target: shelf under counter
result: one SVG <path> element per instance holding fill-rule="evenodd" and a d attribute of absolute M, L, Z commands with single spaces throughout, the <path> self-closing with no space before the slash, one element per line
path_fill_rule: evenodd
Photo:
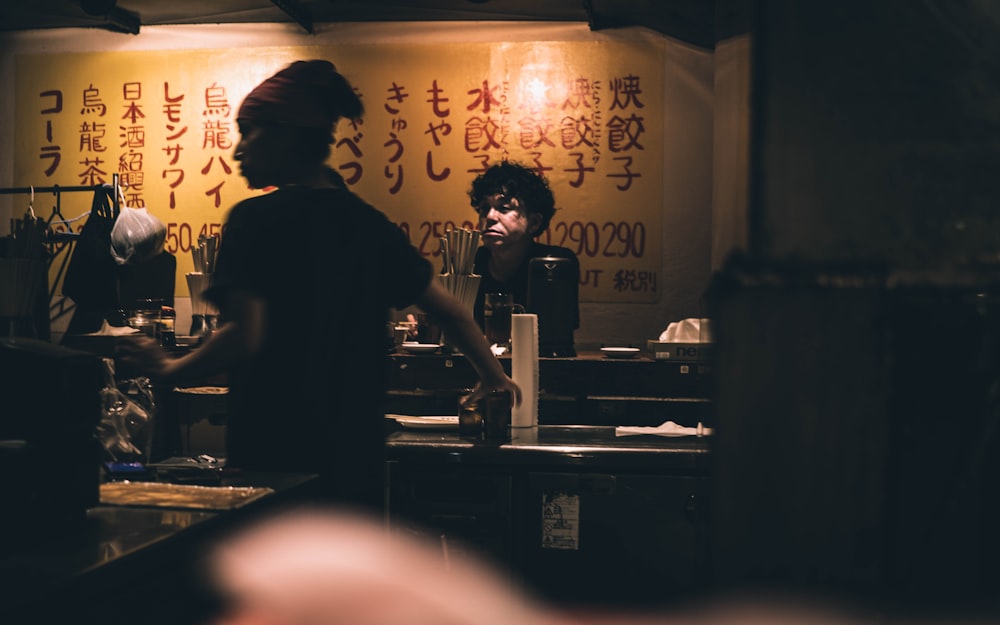
<path fill-rule="evenodd" d="M 625 359 L 609 358 L 598 352 L 582 352 L 575 357 L 555 358 L 539 358 L 540 389 L 556 395 L 574 395 L 587 394 L 617 396 L 685 397 L 709 397 L 713 386 L 712 364 L 707 361 L 658 360 L 645 355 Z M 473 386 L 478 379 L 473 368 L 463 355 L 445 353 L 423 354 L 392 353 L 387 356 L 389 389 L 453 389 Z M 511 358 L 503 354 L 499 359 L 506 372 L 511 374 Z"/>
<path fill-rule="evenodd" d="M 625 359 L 609 358 L 598 352 L 582 352 L 576 357 L 539 359 L 539 424 L 604 426 L 625 425 L 657 425 L 668 419 L 690 427 L 700 422 L 711 426 L 711 400 L 714 384 L 711 363 L 658 360 L 646 355 Z M 465 390 L 474 386 L 479 377 L 461 354 L 412 354 L 396 353 L 388 356 L 386 412 L 404 414 L 455 414 L 457 397 Z M 507 373 L 511 374 L 511 358 L 502 355 L 499 360 Z"/>

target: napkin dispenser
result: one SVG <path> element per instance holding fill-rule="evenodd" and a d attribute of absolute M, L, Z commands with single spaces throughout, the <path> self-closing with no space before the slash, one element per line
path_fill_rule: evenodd
<path fill-rule="evenodd" d="M 529 262 L 528 287 L 525 306 L 527 312 L 538 316 L 539 357 L 572 357 L 576 355 L 574 347 L 574 333 L 578 301 L 578 278 L 574 263 L 571 259 L 547 256 L 532 258 Z"/>

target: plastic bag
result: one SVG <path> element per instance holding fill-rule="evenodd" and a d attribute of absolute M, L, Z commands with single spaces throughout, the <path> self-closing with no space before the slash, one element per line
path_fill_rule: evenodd
<path fill-rule="evenodd" d="M 98 438 L 104 449 L 107 460 L 114 462 L 148 462 L 151 451 L 155 407 L 151 383 L 148 378 L 143 377 L 116 383 L 114 376 L 114 360 L 104 358 L 105 382 L 101 392 L 102 405 L 101 410 L 101 419 L 97 428 Z"/>
<path fill-rule="evenodd" d="M 145 207 L 137 208 L 126 208 L 122 209 L 116 220 L 111 233 L 111 253 L 118 265 L 133 264 L 147 260 L 162 252 L 166 236 L 166 228 L 163 222 L 149 213 Z"/>

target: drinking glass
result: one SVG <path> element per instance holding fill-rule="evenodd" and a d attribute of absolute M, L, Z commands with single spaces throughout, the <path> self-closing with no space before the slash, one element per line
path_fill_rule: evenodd
<path fill-rule="evenodd" d="M 508 293 L 486 293 L 484 299 L 484 331 L 489 344 L 509 349 L 511 340 L 512 314 L 522 314 L 525 310 L 523 305 L 513 303 L 513 295 Z"/>

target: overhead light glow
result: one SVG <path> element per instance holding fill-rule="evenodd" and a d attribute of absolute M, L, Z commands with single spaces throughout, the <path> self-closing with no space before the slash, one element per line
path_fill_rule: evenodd
<path fill-rule="evenodd" d="M 545 103 L 549 86 L 537 77 L 530 77 L 524 88 L 524 93 L 527 100 L 532 107 L 537 107 Z"/>

